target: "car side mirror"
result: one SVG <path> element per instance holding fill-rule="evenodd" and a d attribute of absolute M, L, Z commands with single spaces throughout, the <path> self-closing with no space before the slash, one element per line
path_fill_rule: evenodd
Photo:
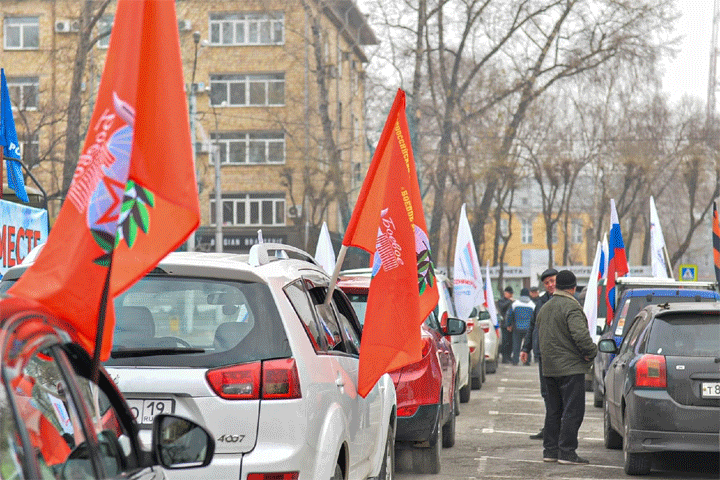
<path fill-rule="evenodd" d="M 603 330 L 604 330 L 603 326 L 597 325 L 596 328 L 596 334 L 599 336 L 603 334 L 604 333 Z"/>
<path fill-rule="evenodd" d="M 462 320 L 448 316 L 446 324 L 443 328 L 443 335 L 447 336 L 462 335 L 466 330 L 466 322 Z"/>
<path fill-rule="evenodd" d="M 204 427 L 190 420 L 174 415 L 161 414 L 156 416 L 153 422 L 152 444 L 155 457 L 161 466 L 168 469 L 181 469 L 205 467 L 211 462 L 214 454 L 215 446 L 215 440 Z"/>
<path fill-rule="evenodd" d="M 601 339 L 598 344 L 598 348 L 600 352 L 612 354 L 616 353 L 618 350 L 617 346 L 615 343 L 614 339 Z"/>

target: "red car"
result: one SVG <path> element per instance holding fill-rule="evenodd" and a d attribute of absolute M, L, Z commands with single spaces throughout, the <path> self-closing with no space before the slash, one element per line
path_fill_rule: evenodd
<path fill-rule="evenodd" d="M 455 379 L 456 363 L 449 340 L 451 334 L 460 334 L 465 330 L 463 321 L 451 318 L 446 327 L 442 328 L 435 314 L 431 313 L 420 328 L 423 344 L 422 360 L 389 373 L 395 385 L 397 398 L 396 467 L 401 470 L 412 470 L 418 473 L 440 473 L 440 447 L 452 447 L 455 442 Z M 349 298 L 361 324 L 364 324 L 370 277 L 369 271 L 344 275 L 339 279 L 338 286 Z"/>

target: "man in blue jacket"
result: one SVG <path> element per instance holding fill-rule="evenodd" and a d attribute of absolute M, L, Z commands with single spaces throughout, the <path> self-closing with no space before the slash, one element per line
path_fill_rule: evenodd
<path fill-rule="evenodd" d="M 512 335 L 512 361 L 513 365 L 518 365 L 521 346 L 530 324 L 534 317 L 535 309 L 535 303 L 529 298 L 529 292 L 527 288 L 522 288 L 519 299 L 514 301 L 510 307 L 507 321 L 507 326 Z M 524 361 L 523 365 L 530 365 L 529 361 Z"/>

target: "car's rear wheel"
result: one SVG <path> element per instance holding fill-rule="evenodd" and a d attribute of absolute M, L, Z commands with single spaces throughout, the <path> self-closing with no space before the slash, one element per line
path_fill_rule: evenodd
<path fill-rule="evenodd" d="M 439 437 L 440 425 L 439 426 L 440 417 L 438 414 L 437 424 L 434 430 L 433 437 L 429 439 L 429 447 L 423 448 L 413 447 L 413 463 L 415 472 L 423 474 L 438 474 L 440 471 L 440 457 L 441 445 Z"/>
<path fill-rule="evenodd" d="M 604 415 L 604 427 L 603 431 L 604 435 L 604 444 L 607 449 L 618 449 L 622 448 L 623 444 L 623 438 L 617 431 L 612 428 L 610 421 L 610 416 L 609 411 L 608 404 L 609 403 L 605 402 Z"/>
<path fill-rule="evenodd" d="M 454 409 L 455 415 L 459 415 L 460 413 L 460 398 L 459 389 L 457 384 L 457 380 L 458 376 L 456 374 L 456 381 L 453 391 L 454 389 L 453 397 L 454 405 Z"/>
<path fill-rule="evenodd" d="M 442 427 L 442 447 L 447 448 L 453 447 L 455 443 L 456 425 L 456 415 L 452 411 L 448 417 L 448 418 L 448 419 Z"/>
<path fill-rule="evenodd" d="M 633 453 L 629 452 L 629 420 L 628 415 L 624 415 L 624 431 L 622 447 L 623 447 L 624 461 L 624 470 L 627 475 L 647 475 L 651 469 L 651 454 L 647 453 Z"/>
<path fill-rule="evenodd" d="M 599 385 L 596 379 L 594 377 L 593 380 L 593 398 L 594 402 L 593 403 L 596 408 L 602 408 L 603 406 L 603 397 L 601 392 L 600 391 Z"/>
<path fill-rule="evenodd" d="M 385 448 L 385 452 L 382 465 L 377 480 L 391 480 L 394 478 L 395 466 L 395 437 L 393 425 L 389 424 L 387 438 Z"/>
<path fill-rule="evenodd" d="M 497 369 L 497 361 L 492 361 L 490 362 L 486 362 L 486 371 L 489 375 L 490 374 L 496 373 Z"/>
<path fill-rule="evenodd" d="M 340 464 L 336 464 L 335 468 L 334 473 L 330 480 L 344 480 L 342 468 L 341 468 Z"/>

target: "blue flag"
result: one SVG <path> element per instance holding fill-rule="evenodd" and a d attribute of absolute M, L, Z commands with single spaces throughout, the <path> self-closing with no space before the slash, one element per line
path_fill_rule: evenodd
<path fill-rule="evenodd" d="M 0 146 L 4 147 L 4 155 L 7 159 L 7 170 L 8 184 L 15 192 L 18 198 L 27 203 L 29 202 L 24 183 L 21 164 L 18 162 L 21 160 L 20 149 L 14 122 L 9 94 L 4 69 L 0 69 L 1 84 L 0 89 Z M 10 159 L 16 159 L 19 161 L 14 161 Z"/>

